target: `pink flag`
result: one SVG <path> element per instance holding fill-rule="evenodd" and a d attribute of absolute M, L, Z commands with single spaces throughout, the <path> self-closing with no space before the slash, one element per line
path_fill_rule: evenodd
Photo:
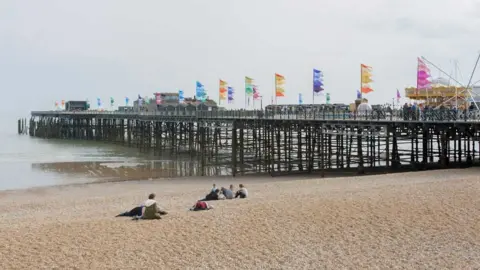
<path fill-rule="evenodd" d="M 430 70 L 423 60 L 422 61 L 419 57 L 418 59 L 417 72 L 417 87 L 416 92 L 417 96 L 420 89 L 429 89 L 431 88 L 431 84 L 430 77 L 431 79 Z"/>

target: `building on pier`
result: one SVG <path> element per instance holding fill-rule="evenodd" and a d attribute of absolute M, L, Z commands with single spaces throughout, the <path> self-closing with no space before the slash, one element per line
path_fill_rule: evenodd
<path fill-rule="evenodd" d="M 217 104 L 214 100 L 208 99 L 204 102 L 202 102 L 196 99 L 195 96 L 191 98 L 186 96 L 181 104 L 179 101 L 179 97 L 178 92 L 167 92 L 163 93 L 157 92 L 153 94 L 154 98 L 146 97 L 149 99 L 148 102 L 142 101 L 140 103 L 138 98 L 135 102 L 134 100 L 133 109 L 135 111 L 175 111 L 177 107 L 181 110 L 193 111 L 198 110 L 217 110 L 218 108 Z"/>
<path fill-rule="evenodd" d="M 87 101 L 67 101 L 65 104 L 65 111 L 85 111 L 89 109 L 89 105 Z"/>

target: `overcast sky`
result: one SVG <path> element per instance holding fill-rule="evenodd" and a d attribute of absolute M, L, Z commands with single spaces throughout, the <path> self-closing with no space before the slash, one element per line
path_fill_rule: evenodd
<path fill-rule="evenodd" d="M 391 102 L 397 90 L 416 84 L 416 57 L 422 55 L 450 73 L 453 69 L 452 60 L 458 60 L 460 70 L 459 79 L 466 84 L 480 48 L 480 5 L 478 0 L 351 0 L 337 1 L 315 0 L 186 0 L 168 1 L 84 0 L 80 1 L 48 0 L 0 0 L 0 86 L 6 110 L 24 113 L 36 109 L 52 109 L 55 100 L 88 99 L 94 104 L 98 96 L 107 103 L 110 95 L 122 104 L 126 95 L 133 100 L 138 94 L 149 95 L 157 91 L 176 91 L 183 88 L 187 96 L 194 95 L 196 79 L 203 83 L 211 98 L 218 99 L 218 79 L 223 79 L 237 89 L 236 107 L 244 107 L 244 75 L 254 78 L 264 96 L 264 105 L 269 103 L 274 90 L 274 73 L 280 73 L 286 77 L 286 98 L 278 98 L 278 103 L 297 103 L 298 92 L 304 94 L 304 103 L 310 103 L 312 94 L 312 67 L 323 71 L 326 92 L 330 93 L 332 102 L 349 103 L 353 101 L 360 83 L 360 62 L 372 66 L 375 81 L 372 85 L 375 91 L 367 96 L 371 103 Z M 433 74 L 436 78 L 440 73 L 434 70 Z"/>

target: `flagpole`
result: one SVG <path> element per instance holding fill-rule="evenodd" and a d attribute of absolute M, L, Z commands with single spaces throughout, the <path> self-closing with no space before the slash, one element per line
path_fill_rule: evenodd
<path fill-rule="evenodd" d="M 363 98 L 363 90 L 362 92 L 363 88 L 362 90 L 363 83 L 363 79 L 362 75 L 363 75 L 362 73 L 363 69 L 362 64 L 361 64 L 360 81 L 360 100 L 364 99 Z"/>
<path fill-rule="evenodd" d="M 314 103 L 315 91 L 315 68 L 313 71 L 313 80 L 312 85 L 313 83 L 312 92 L 312 105 L 316 104 Z"/>
<path fill-rule="evenodd" d="M 277 105 L 277 95 L 276 94 L 277 86 L 276 73 L 274 76 L 275 84 L 274 93 L 275 101 L 275 105 Z"/>

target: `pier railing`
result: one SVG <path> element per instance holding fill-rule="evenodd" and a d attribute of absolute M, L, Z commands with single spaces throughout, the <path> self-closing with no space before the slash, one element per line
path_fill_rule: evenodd
<path fill-rule="evenodd" d="M 215 110 L 209 111 L 179 111 L 175 110 L 169 111 L 137 112 L 109 111 L 32 111 L 31 116 L 48 116 L 67 117 L 72 116 L 99 117 L 104 116 L 108 117 L 129 118 L 173 118 L 212 119 L 254 119 L 317 120 L 339 120 L 362 121 L 421 121 L 436 122 L 440 121 L 473 122 L 480 122 L 480 112 L 476 111 L 433 110 L 423 111 L 414 111 L 383 109 L 363 112 L 351 112 L 343 110 L 332 109 L 328 110 L 302 111 L 279 111 L 257 110 L 229 110 L 219 111 Z"/>

